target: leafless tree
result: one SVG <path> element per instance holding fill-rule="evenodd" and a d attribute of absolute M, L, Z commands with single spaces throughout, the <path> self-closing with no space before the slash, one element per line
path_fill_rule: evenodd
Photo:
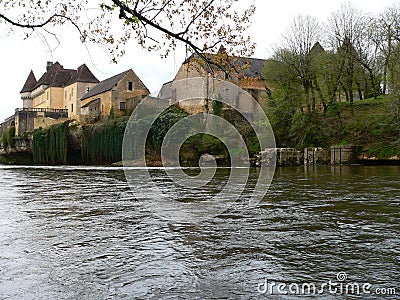
<path fill-rule="evenodd" d="M 356 64 L 362 60 L 360 54 L 365 54 L 364 50 L 365 40 L 368 35 L 368 30 L 369 18 L 361 11 L 354 8 L 350 3 L 340 5 L 340 9 L 332 13 L 328 20 L 326 31 L 327 40 L 331 48 L 335 50 L 337 53 L 339 68 L 341 70 L 342 86 L 347 98 L 351 105 L 353 105 L 353 87 L 355 83 L 356 73 Z"/>
<path fill-rule="evenodd" d="M 300 80 L 303 87 L 306 99 L 306 104 L 309 110 L 315 110 L 316 102 L 315 87 L 316 79 L 313 66 L 313 58 L 312 51 L 314 46 L 319 44 L 321 40 L 321 28 L 319 22 L 315 17 L 311 16 L 298 15 L 293 20 L 287 31 L 283 36 L 283 43 L 282 48 L 275 52 L 278 60 L 282 62 L 294 71 Z"/>
<path fill-rule="evenodd" d="M 393 66 L 391 69 L 391 62 L 393 62 L 393 55 L 396 54 L 395 49 L 400 42 L 400 4 L 394 4 L 387 8 L 376 18 L 376 22 L 374 27 L 376 33 L 374 41 L 378 48 L 379 48 L 383 63 L 383 92 L 386 92 L 388 87 L 388 78 L 393 70 Z"/>

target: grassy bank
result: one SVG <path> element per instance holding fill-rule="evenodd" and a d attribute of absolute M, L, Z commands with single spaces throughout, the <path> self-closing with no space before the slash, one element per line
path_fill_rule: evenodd
<path fill-rule="evenodd" d="M 291 147 L 301 149 L 308 147 L 329 147 L 332 145 L 346 145 L 353 144 L 362 146 L 365 151 L 370 155 L 382 159 L 388 158 L 395 155 L 400 155 L 400 130 L 399 117 L 397 109 L 397 104 L 391 96 L 380 96 L 376 99 L 372 98 L 355 101 L 352 108 L 348 102 L 336 102 L 329 106 L 328 110 L 324 113 L 320 112 L 296 114 L 288 116 L 278 116 L 282 112 L 282 108 L 277 109 L 275 106 L 265 108 L 273 126 L 278 147 Z"/>

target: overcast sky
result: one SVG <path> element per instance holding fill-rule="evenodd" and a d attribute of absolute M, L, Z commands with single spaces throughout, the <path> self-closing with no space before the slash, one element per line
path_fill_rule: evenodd
<path fill-rule="evenodd" d="M 47 61 L 58 61 L 66 68 L 75 69 L 85 62 L 97 78 L 103 80 L 120 72 L 132 68 L 152 93 L 159 89 L 163 83 L 172 79 L 184 59 L 184 52 L 179 50 L 167 59 L 161 59 L 159 53 L 150 53 L 137 46 L 133 41 L 126 50 L 126 55 L 116 64 L 111 63 L 108 55 L 102 50 L 95 47 L 86 48 L 80 43 L 78 35 L 72 28 L 66 27 L 60 37 L 61 45 L 51 53 L 39 38 L 24 39 L 17 29 L 13 34 L 0 33 L 0 82 L 2 94 L 0 101 L 0 121 L 13 114 L 15 108 L 22 107 L 22 101 L 19 93 L 30 71 L 33 70 L 37 79 L 44 73 Z M 256 0 L 256 11 L 250 31 L 253 40 L 257 45 L 254 57 L 268 59 L 272 54 L 274 45 L 278 44 L 282 34 L 296 14 L 312 14 L 322 21 L 326 20 L 329 15 L 340 7 L 341 1 L 302 0 L 281 0 L 277 1 L 261 0 Z M 392 0 L 353 0 L 349 2 L 356 8 L 372 13 L 379 12 L 396 1 Z M 239 0 L 246 4 L 246 0 Z"/>

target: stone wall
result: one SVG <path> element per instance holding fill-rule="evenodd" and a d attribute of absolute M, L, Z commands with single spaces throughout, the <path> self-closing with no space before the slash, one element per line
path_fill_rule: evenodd
<path fill-rule="evenodd" d="M 274 159 L 276 160 L 276 166 L 296 166 L 303 165 L 304 159 L 303 152 L 297 150 L 293 148 L 275 148 L 273 149 L 265 149 L 261 154 L 262 163 L 268 165 L 272 164 Z"/>
<path fill-rule="evenodd" d="M 348 145 L 341 145 L 337 146 L 332 146 L 331 149 L 331 164 L 335 165 L 336 164 L 347 164 L 356 163 L 358 159 L 358 153 L 360 152 L 361 148 L 360 146 Z"/>
<path fill-rule="evenodd" d="M 331 154 L 330 149 L 316 148 L 305 148 L 304 151 L 304 165 L 329 165 L 331 162 Z"/>

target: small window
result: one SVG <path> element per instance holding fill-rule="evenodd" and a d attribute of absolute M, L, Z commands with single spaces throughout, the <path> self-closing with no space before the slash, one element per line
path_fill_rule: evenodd
<path fill-rule="evenodd" d="M 128 82 L 128 90 L 131 91 L 133 90 L 133 82 Z"/>
<path fill-rule="evenodd" d="M 86 90 L 86 92 L 89 92 L 90 91 L 90 87 L 87 87 Z"/>
<path fill-rule="evenodd" d="M 74 110 L 74 107 L 72 103 L 71 105 L 71 112 L 75 111 Z"/>
<path fill-rule="evenodd" d="M 120 102 L 120 110 L 126 110 L 126 102 Z"/>

